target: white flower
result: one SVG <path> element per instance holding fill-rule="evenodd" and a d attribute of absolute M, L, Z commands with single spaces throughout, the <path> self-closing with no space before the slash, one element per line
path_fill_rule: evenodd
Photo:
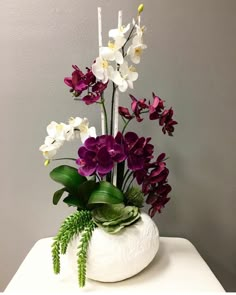
<path fill-rule="evenodd" d="M 127 53 L 130 57 L 132 62 L 136 64 L 137 64 L 141 61 L 140 60 L 143 50 L 147 48 L 147 47 L 142 41 L 142 35 L 137 35 L 133 38 L 132 43 L 132 45 L 128 48 Z"/>
<path fill-rule="evenodd" d="M 128 30 L 129 32 L 130 26 L 130 24 L 128 24 L 128 25 L 124 27 L 125 26 L 120 26 L 119 28 L 115 29 L 111 29 L 109 32 L 109 37 L 115 39 L 115 41 L 117 37 L 124 37 L 124 35 Z"/>
<path fill-rule="evenodd" d="M 97 57 L 95 63 L 93 63 L 92 67 L 92 71 L 96 78 L 102 81 L 102 83 L 106 84 L 110 76 L 110 74 L 113 69 L 111 65 L 109 65 L 108 61 L 105 59 L 101 57 Z"/>
<path fill-rule="evenodd" d="M 136 81 L 138 77 L 138 73 L 137 73 L 135 68 L 132 66 L 129 67 L 127 62 L 125 60 L 124 63 L 121 65 L 120 66 L 119 71 L 113 71 L 111 75 L 111 79 L 118 87 L 121 92 L 125 92 L 129 86 L 132 90 L 133 88 L 133 81 Z"/>
<path fill-rule="evenodd" d="M 135 26 L 136 28 L 136 34 L 137 36 L 142 38 L 144 31 L 146 31 L 146 27 L 144 26 L 142 26 L 142 27 L 136 24 Z"/>
<path fill-rule="evenodd" d="M 58 124 L 57 122 L 53 121 L 47 126 L 47 132 L 49 136 L 50 137 L 57 141 L 61 141 L 70 140 L 71 137 L 73 137 L 73 130 L 70 125 L 67 125 L 63 123 Z"/>
<path fill-rule="evenodd" d="M 64 141 L 57 141 L 53 138 L 49 136 L 48 135 L 45 139 L 45 140 L 44 144 L 40 146 L 39 150 L 43 153 L 43 155 L 45 158 L 50 160 L 51 159 L 56 155 L 58 149 L 62 146 L 63 142 Z"/>
<path fill-rule="evenodd" d="M 89 122 L 87 118 L 83 118 L 83 119 L 79 117 L 74 118 L 72 116 L 69 120 L 69 125 L 73 127 L 74 131 L 74 137 L 78 138 L 79 136 L 83 144 L 87 138 L 92 137 L 96 137 L 96 131 L 95 127 L 90 127 L 89 129 Z"/>
<path fill-rule="evenodd" d="M 109 41 L 108 46 L 109 47 L 101 47 L 100 50 L 100 54 L 103 59 L 110 61 L 116 61 L 116 63 L 121 64 L 123 63 L 123 58 L 122 54 L 119 50 L 124 44 L 126 40 L 125 38 L 121 37 L 117 37 L 114 42 Z"/>

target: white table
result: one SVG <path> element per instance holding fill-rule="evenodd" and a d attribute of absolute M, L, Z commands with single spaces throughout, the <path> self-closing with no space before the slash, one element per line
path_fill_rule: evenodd
<path fill-rule="evenodd" d="M 85 288 L 80 289 L 77 284 L 77 278 L 71 275 L 68 268 L 66 259 L 62 259 L 62 271 L 60 275 L 54 275 L 52 270 L 51 249 L 52 238 L 46 238 L 40 240 L 36 243 L 28 254 L 4 292 L 5 293 L 29 293 L 33 294 L 38 293 L 45 294 L 54 293 L 52 294 L 63 293 L 67 294 L 71 292 L 75 293 L 104 294 L 119 294 L 129 294 L 135 291 L 139 294 L 150 293 L 156 294 L 162 292 L 225 292 L 223 288 L 201 256 L 196 249 L 188 240 L 180 238 L 160 238 L 160 248 L 157 255 L 153 261 L 147 268 L 137 275 L 124 281 L 115 283 L 101 283 L 90 280 L 87 280 Z"/>

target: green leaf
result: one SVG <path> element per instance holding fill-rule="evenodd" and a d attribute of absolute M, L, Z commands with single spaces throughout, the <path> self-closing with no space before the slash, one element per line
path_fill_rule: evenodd
<path fill-rule="evenodd" d="M 78 194 L 77 194 L 79 198 L 85 207 L 87 208 L 88 201 L 97 184 L 96 183 L 96 182 L 92 180 L 89 180 L 83 183 L 82 183 L 78 189 Z"/>
<path fill-rule="evenodd" d="M 79 174 L 77 169 L 74 167 L 69 166 L 65 165 L 62 165 L 57 167 L 50 172 L 50 177 L 55 181 L 62 184 L 67 190 L 69 192 L 72 194 L 74 194 L 78 192 L 78 188 L 81 184 L 87 180 L 87 179 Z"/>
<path fill-rule="evenodd" d="M 84 209 L 85 207 L 82 201 L 78 196 L 72 195 L 69 194 L 64 200 L 63 198 L 63 202 L 67 204 L 68 206 L 72 206 L 77 207 L 81 209 Z"/>
<path fill-rule="evenodd" d="M 124 195 L 123 194 L 118 188 L 114 186 L 110 183 L 105 181 L 100 181 L 102 182 L 97 183 L 94 189 L 89 198 L 88 203 L 89 205 L 96 204 L 117 204 L 122 203 L 124 199 Z"/>
<path fill-rule="evenodd" d="M 53 204 L 56 205 L 57 205 L 63 194 L 66 190 L 66 188 L 62 188 L 62 189 L 56 191 L 53 196 Z"/>
<path fill-rule="evenodd" d="M 126 204 L 135 206 L 139 208 L 143 207 L 144 198 L 144 194 L 143 193 L 139 188 L 135 187 L 131 187 L 125 194 L 126 200 Z"/>

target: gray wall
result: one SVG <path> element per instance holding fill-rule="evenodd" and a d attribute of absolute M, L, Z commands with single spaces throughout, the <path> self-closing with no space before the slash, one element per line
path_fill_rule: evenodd
<path fill-rule="evenodd" d="M 235 193 L 235 128 L 236 42 L 235 38 L 236 20 L 236 0 L 156 0 L 146 1 L 143 21 L 147 27 L 146 41 L 148 48 L 139 67 L 140 75 L 134 94 L 149 98 L 153 90 L 167 101 L 167 105 L 174 107 L 179 124 L 173 139 L 162 136 L 160 131 L 147 121 L 135 128 L 141 133 L 151 135 L 158 151 L 165 151 L 170 157 L 168 164 L 171 172 L 169 179 L 173 187 L 172 199 L 162 214 L 154 217 L 163 236 L 176 236 L 188 238 L 198 249 L 226 290 L 236 291 L 236 237 L 235 212 L 236 208 Z M 45 1 L 9 0 L 0 2 L 0 37 L 1 43 L 0 66 L 0 86 L 1 166 L 0 175 L 1 179 L 0 234 L 0 291 L 3 290 L 34 243 L 41 238 L 54 235 L 62 219 L 71 212 L 62 204 L 55 208 L 51 202 L 52 193 L 58 186 L 50 181 L 48 173 L 53 166 L 44 168 L 42 157 L 38 150 L 45 136 L 45 127 L 51 120 L 65 121 L 72 115 L 88 116 L 93 125 L 99 126 L 99 117 L 96 106 L 88 107 L 72 100 L 67 88 L 63 83 L 63 78 L 71 73 L 71 64 L 77 64 L 83 67 L 90 64 L 97 55 L 97 39 L 96 6 L 103 6 L 104 36 L 108 29 L 116 25 L 116 17 L 118 9 L 123 8 L 125 22 L 130 21 L 140 1 L 115 1 L 51 0 Z M 77 146 L 72 144 L 61 150 L 60 156 L 76 153 Z M 129 99 L 125 95 L 121 99 L 124 105 L 128 105 Z"/>

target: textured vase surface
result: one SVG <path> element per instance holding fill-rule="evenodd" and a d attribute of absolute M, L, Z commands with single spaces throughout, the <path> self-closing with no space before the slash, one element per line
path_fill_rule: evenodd
<path fill-rule="evenodd" d="M 130 226 L 125 228 L 116 234 L 109 234 L 99 228 L 96 228 L 93 233 L 88 250 L 87 261 L 87 278 L 103 282 L 114 282 L 126 279 L 135 275 L 144 269 L 154 259 L 159 247 L 159 232 L 156 225 L 146 213 L 141 213 L 141 218 L 137 222 Z M 79 244 L 79 235 L 68 245 L 67 255 L 69 262 L 69 264 L 73 271 L 77 273 L 77 248 Z"/>

